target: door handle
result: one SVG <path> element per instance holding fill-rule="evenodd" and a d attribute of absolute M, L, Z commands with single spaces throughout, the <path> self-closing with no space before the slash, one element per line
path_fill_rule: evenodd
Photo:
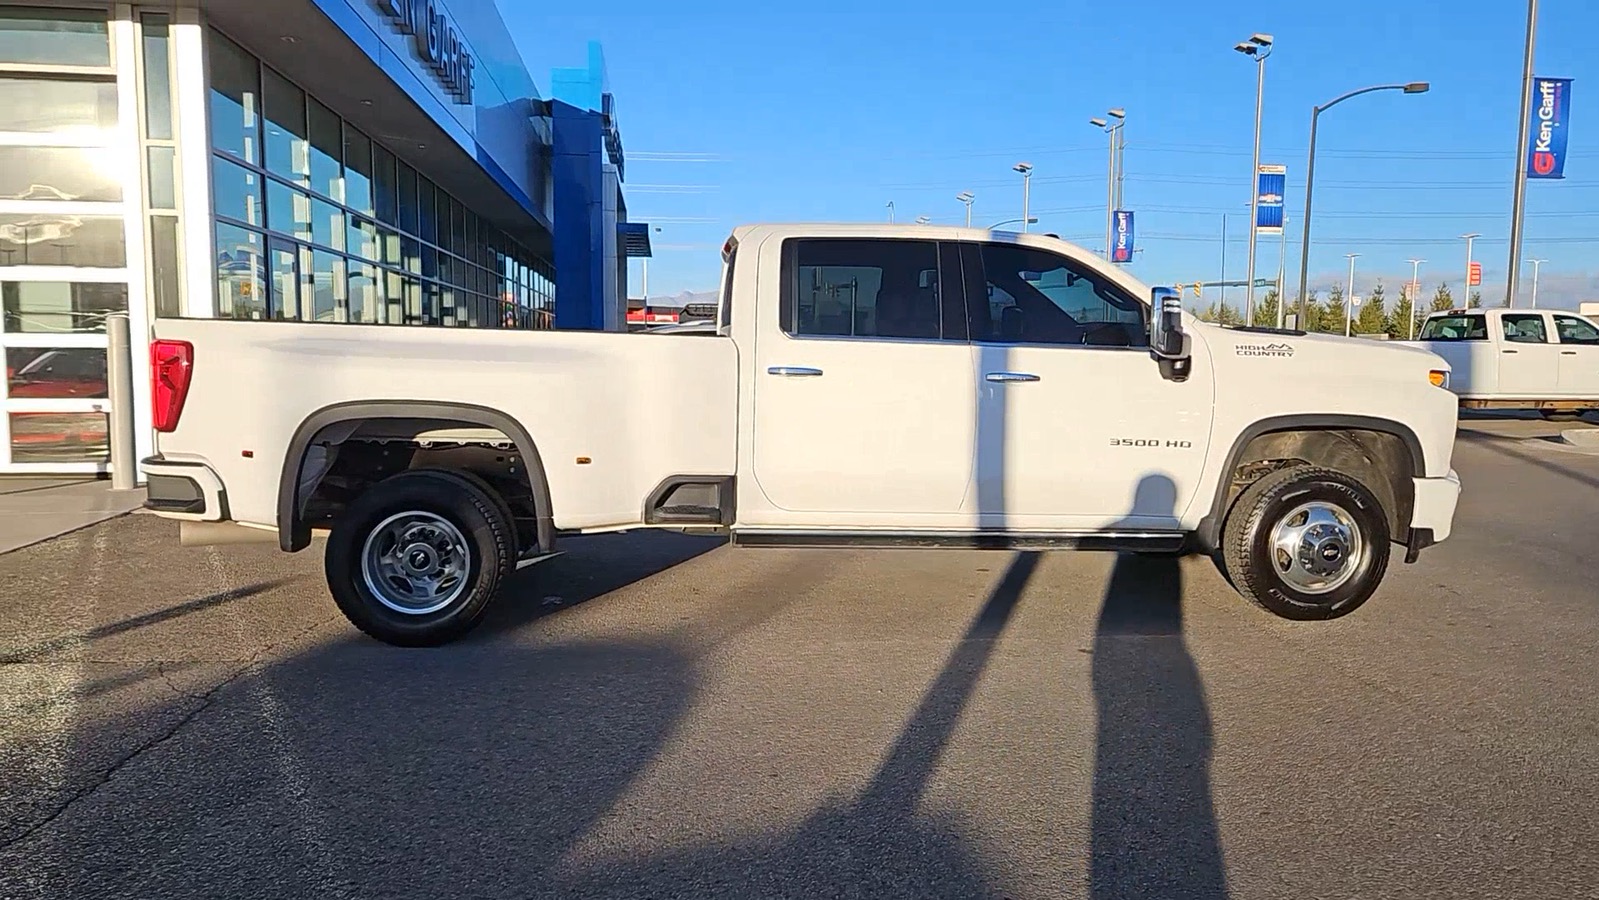
<path fill-rule="evenodd" d="M 1515 354 L 1519 352 L 1519 351 L 1511 349 L 1502 350 L 1502 353 L 1507 354 Z"/>
<path fill-rule="evenodd" d="M 1561 351 L 1561 355 L 1577 355 L 1577 352 L 1572 350 L 1568 350 L 1564 351 Z"/>
<path fill-rule="evenodd" d="M 814 377 L 823 375 L 822 370 L 817 368 L 788 366 L 772 366 L 767 369 L 769 374 L 786 377 Z"/>
<path fill-rule="evenodd" d="M 985 374 L 985 379 L 990 382 L 1006 383 L 1011 382 L 1035 382 L 1040 380 L 1039 376 L 1028 373 L 1006 372 L 993 372 Z"/>

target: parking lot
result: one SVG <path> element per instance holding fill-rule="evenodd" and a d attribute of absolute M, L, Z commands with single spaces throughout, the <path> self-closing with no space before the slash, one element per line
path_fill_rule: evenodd
<path fill-rule="evenodd" d="M 1535 420 L 1464 420 L 1455 461 L 1466 486 L 1453 537 L 1392 575 L 1365 609 L 1330 624 L 1277 621 L 1236 598 L 1207 560 L 1164 561 L 1117 555 L 739 550 L 693 537 L 651 534 L 571 541 L 568 555 L 521 573 L 489 622 L 465 641 L 433 651 L 400 651 L 360 637 L 336 612 L 321 583 L 319 553 L 279 554 L 274 547 L 178 548 L 174 523 L 134 514 L 0 557 L 0 897 L 930 897 L 1599 897 L 1599 556 L 1599 460 L 1546 440 L 1562 427 Z"/>

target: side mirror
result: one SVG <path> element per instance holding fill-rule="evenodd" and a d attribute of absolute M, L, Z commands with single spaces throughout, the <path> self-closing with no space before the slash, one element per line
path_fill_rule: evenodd
<path fill-rule="evenodd" d="M 1178 292 L 1170 288 L 1157 287 L 1152 290 L 1149 339 L 1151 354 L 1160 366 L 1162 377 L 1174 381 L 1184 381 L 1188 376 L 1191 362 L 1190 339 L 1183 328 L 1181 298 Z"/>

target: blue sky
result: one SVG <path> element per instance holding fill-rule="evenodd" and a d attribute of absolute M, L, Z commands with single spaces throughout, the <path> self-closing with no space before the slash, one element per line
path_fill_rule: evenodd
<path fill-rule="evenodd" d="M 1289 271 L 1296 271 L 1310 108 L 1355 87 L 1388 82 L 1431 81 L 1429 94 L 1380 92 L 1352 99 L 1321 116 L 1310 273 L 1315 286 L 1345 279 L 1348 253 L 1357 253 L 1357 294 L 1380 276 L 1392 295 L 1419 256 L 1427 289 L 1446 279 L 1459 295 L 1465 262 L 1464 232 L 1481 232 L 1474 257 L 1483 264 L 1485 300 L 1502 298 L 1507 264 L 1525 3 L 1500 0 L 1423 4 L 1354 0 L 1337 3 L 1184 2 L 1013 4 L 887 0 L 793 4 L 610 2 L 579 13 L 579 4 L 503 3 L 502 11 L 543 91 L 550 66 L 581 64 L 587 39 L 603 41 L 626 151 L 630 214 L 661 226 L 649 275 L 651 295 L 715 288 L 721 240 L 737 224 L 755 221 L 884 221 L 891 200 L 901 222 L 923 215 L 954 224 L 964 217 L 956 192 L 973 190 L 978 225 L 1021 215 L 1021 183 L 1011 165 L 1031 161 L 1034 226 L 1097 249 L 1103 244 L 1107 138 L 1087 122 L 1115 105 L 1127 109 L 1125 206 L 1136 211 L 1139 253 L 1131 270 L 1151 284 L 1219 278 L 1223 213 L 1228 213 L 1227 277 L 1244 278 L 1255 84 L 1255 65 L 1231 47 L 1257 30 L 1277 40 L 1266 73 L 1261 162 L 1288 165 Z M 1524 258 L 1543 258 L 1539 305 L 1569 305 L 1599 296 L 1599 58 L 1583 48 L 1599 29 L 1599 5 L 1585 0 L 1543 0 L 1536 74 L 1574 78 L 1566 180 L 1529 183 Z M 1273 236 L 1257 250 L 1257 277 L 1276 274 L 1279 246 Z"/>

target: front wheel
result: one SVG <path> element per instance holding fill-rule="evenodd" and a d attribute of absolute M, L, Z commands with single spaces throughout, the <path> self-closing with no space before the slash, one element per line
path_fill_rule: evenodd
<path fill-rule="evenodd" d="M 478 480 L 445 470 L 410 470 L 383 480 L 358 497 L 335 523 L 327 542 L 325 565 L 327 582 L 337 606 L 358 629 L 381 641 L 400 646 L 436 646 L 458 638 L 476 625 L 516 563 L 514 531 L 503 507 Z"/>
<path fill-rule="evenodd" d="M 1346 615 L 1362 605 L 1374 592 L 1388 568 L 1390 535 L 1386 515 L 1374 493 L 1362 483 L 1341 472 L 1301 464 L 1273 472 L 1248 487 L 1233 507 L 1224 527 L 1223 562 L 1234 587 L 1250 601 L 1280 617 L 1293 620 L 1327 620 Z"/>

